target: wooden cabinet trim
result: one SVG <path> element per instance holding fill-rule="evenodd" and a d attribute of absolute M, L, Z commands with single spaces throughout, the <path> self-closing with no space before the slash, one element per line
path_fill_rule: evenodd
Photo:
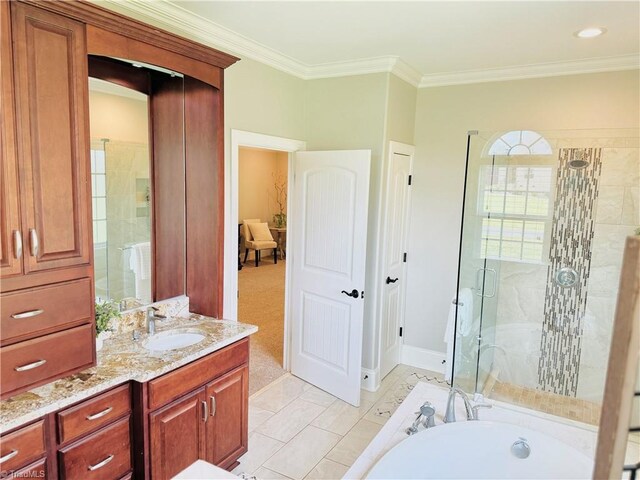
<path fill-rule="evenodd" d="M 162 49 L 188 58 L 196 62 L 201 62 L 224 69 L 238 61 L 238 58 L 228 54 L 189 40 L 161 29 L 111 11 L 85 1 L 45 2 L 34 0 L 21 0 L 23 1 L 51 11 L 59 13 L 107 31 L 116 33 L 122 36 L 140 41 L 151 45 L 155 45 Z"/>

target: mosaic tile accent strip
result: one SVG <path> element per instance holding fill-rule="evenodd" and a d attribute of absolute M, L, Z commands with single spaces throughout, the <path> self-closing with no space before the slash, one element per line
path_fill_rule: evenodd
<path fill-rule="evenodd" d="M 559 150 L 559 160 L 549 256 L 538 374 L 539 389 L 557 394 L 575 397 L 577 393 L 583 329 L 583 317 L 586 311 L 587 291 L 591 260 L 591 248 L 594 232 L 595 207 L 598 195 L 598 186 L 602 165 L 600 148 L 564 148 Z"/>

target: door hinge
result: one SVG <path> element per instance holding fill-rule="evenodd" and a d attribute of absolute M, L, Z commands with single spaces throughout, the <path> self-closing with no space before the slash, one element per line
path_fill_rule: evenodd
<path fill-rule="evenodd" d="M 409 175 L 408 178 L 408 185 L 412 185 L 412 175 Z"/>
<path fill-rule="evenodd" d="M 403 335 L 403 327 L 400 327 L 399 330 L 399 336 L 402 337 Z"/>
<path fill-rule="evenodd" d="M 407 261 L 407 253 L 403 253 L 403 263 L 406 263 Z"/>

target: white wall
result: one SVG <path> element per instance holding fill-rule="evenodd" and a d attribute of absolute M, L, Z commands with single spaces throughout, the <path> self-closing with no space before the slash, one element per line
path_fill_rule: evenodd
<path fill-rule="evenodd" d="M 386 115 L 386 103 L 389 74 L 380 73 L 309 81 L 307 87 L 305 117 L 307 150 L 371 149 L 371 168 L 368 225 L 367 258 L 367 271 L 364 290 L 370 294 L 365 295 L 365 311 L 363 353 L 363 368 L 375 369 L 376 329 L 374 310 L 375 305 L 373 292 L 375 288 L 375 265 L 377 258 L 377 237 L 381 173 L 384 148 L 384 138 Z"/>
<path fill-rule="evenodd" d="M 414 167 L 414 183 L 408 270 L 408 293 L 404 343 L 444 353 L 443 337 L 450 302 L 455 293 L 463 188 L 467 130 L 491 131 L 524 129 L 543 130 L 602 128 L 639 128 L 639 71 L 616 72 L 420 89 L 417 100 L 415 131 L 416 155 Z"/>

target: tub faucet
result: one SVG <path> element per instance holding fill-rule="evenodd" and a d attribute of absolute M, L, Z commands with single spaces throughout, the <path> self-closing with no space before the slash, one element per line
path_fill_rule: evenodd
<path fill-rule="evenodd" d="M 418 432 L 418 426 L 422 423 L 425 428 L 430 428 L 435 426 L 435 422 L 434 417 L 435 413 L 435 409 L 428 400 L 421 406 L 420 411 L 415 413 L 418 415 L 412 426 L 406 429 L 405 432 L 408 435 L 412 435 Z"/>
<path fill-rule="evenodd" d="M 446 414 L 445 412 L 444 422 L 448 423 L 452 423 L 456 421 L 455 410 L 455 397 L 457 393 L 463 400 L 465 407 L 467 418 L 467 420 L 473 420 L 477 419 L 477 411 L 474 412 L 474 408 L 465 392 L 458 388 L 452 387 L 449 393 L 447 403 Z"/>
<path fill-rule="evenodd" d="M 146 315 L 146 321 L 147 333 L 151 335 L 155 334 L 156 330 L 156 326 L 155 324 L 156 320 L 162 320 L 166 319 L 166 316 L 155 313 L 158 312 L 158 308 L 152 306 L 147 308 Z"/>

